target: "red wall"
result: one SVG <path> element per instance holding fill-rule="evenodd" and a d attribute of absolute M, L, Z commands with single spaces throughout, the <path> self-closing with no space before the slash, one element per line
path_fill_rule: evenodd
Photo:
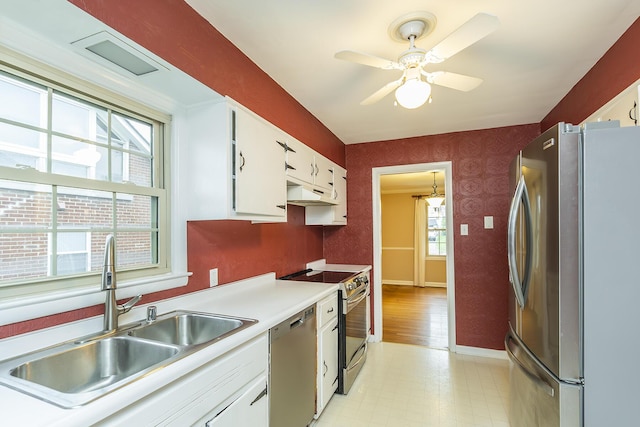
<path fill-rule="evenodd" d="M 541 122 L 541 131 L 548 129 L 556 123 L 562 121 L 575 124 L 580 123 L 640 78 L 640 52 L 638 48 L 640 41 L 640 18 L 638 18 L 594 66 L 549 113 Z"/>
<path fill-rule="evenodd" d="M 372 205 L 372 168 L 388 166 L 447 161 L 452 161 L 453 198 L 456 316 L 457 345 L 502 349 L 507 326 L 508 273 L 506 258 L 506 223 L 512 191 L 508 178 L 510 161 L 524 145 L 539 134 L 539 124 L 526 125 L 353 145 L 346 146 L 348 178 L 348 195 L 349 223 L 347 227 L 326 228 L 324 250 L 328 262 L 362 264 L 373 264 Z M 485 214 L 494 216 L 494 229 L 486 230 L 482 227 Z M 459 230 L 462 223 L 469 224 L 469 236 L 460 236 Z"/>

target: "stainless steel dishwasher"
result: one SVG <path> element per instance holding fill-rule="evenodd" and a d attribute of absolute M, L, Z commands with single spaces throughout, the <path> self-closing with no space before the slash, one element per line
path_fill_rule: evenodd
<path fill-rule="evenodd" d="M 315 306 L 311 306 L 270 329 L 270 427 L 305 427 L 312 421 L 315 410 L 316 362 L 316 321 Z"/>

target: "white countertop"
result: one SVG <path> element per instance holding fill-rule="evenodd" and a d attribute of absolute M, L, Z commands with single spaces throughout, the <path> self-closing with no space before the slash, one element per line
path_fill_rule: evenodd
<path fill-rule="evenodd" d="M 306 264 L 306 268 L 316 270 L 328 271 L 349 272 L 357 273 L 358 272 L 366 272 L 371 270 L 371 265 L 362 265 L 340 264 L 327 264 L 325 259 L 321 259 Z"/>
<path fill-rule="evenodd" d="M 3 425 L 54 426 L 85 426 L 99 422 L 105 417 L 118 411 L 227 352 L 267 331 L 281 321 L 337 291 L 337 285 L 330 284 L 284 281 L 276 280 L 273 272 L 249 279 L 149 304 L 157 306 L 158 315 L 178 309 L 198 311 L 257 319 L 258 323 L 173 363 L 162 369 L 138 380 L 79 408 L 65 409 L 0 385 L 0 410 Z M 102 316 L 0 340 L 0 360 L 51 345 L 97 332 L 102 329 Z M 147 304 L 134 309 L 119 318 L 121 325 L 145 319 Z"/>

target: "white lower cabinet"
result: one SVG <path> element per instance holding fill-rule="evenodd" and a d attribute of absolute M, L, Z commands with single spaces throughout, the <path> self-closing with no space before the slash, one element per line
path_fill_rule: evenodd
<path fill-rule="evenodd" d="M 317 317 L 318 327 L 318 357 L 317 380 L 316 411 L 315 418 L 318 418 L 337 389 L 338 385 L 338 318 L 337 314 L 338 310 L 338 303 L 337 292 L 318 303 Z"/>
<path fill-rule="evenodd" d="M 267 377 L 264 376 L 259 378 L 251 384 L 247 386 L 245 391 L 238 397 L 234 399 L 229 403 L 225 402 L 194 424 L 195 426 L 216 427 L 267 426 L 268 414 Z"/>
<path fill-rule="evenodd" d="M 105 419 L 99 424 L 107 426 L 148 426 L 238 426 L 267 427 L 269 422 L 268 411 L 268 397 L 264 391 L 267 389 L 268 365 L 268 333 L 264 334 L 214 360 Z"/>

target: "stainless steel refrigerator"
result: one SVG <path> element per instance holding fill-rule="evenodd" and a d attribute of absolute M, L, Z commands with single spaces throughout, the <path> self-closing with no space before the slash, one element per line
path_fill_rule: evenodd
<path fill-rule="evenodd" d="M 512 427 L 628 426 L 638 425 L 640 412 L 640 278 L 636 271 L 640 264 L 640 191 L 640 127 L 619 127 L 618 122 L 590 123 L 582 127 L 559 123 L 526 146 L 512 162 L 511 175 L 514 191 L 508 222 L 508 258 L 510 275 L 509 330 L 505 339 L 505 347 L 510 359 L 510 401 L 509 416 Z"/>

